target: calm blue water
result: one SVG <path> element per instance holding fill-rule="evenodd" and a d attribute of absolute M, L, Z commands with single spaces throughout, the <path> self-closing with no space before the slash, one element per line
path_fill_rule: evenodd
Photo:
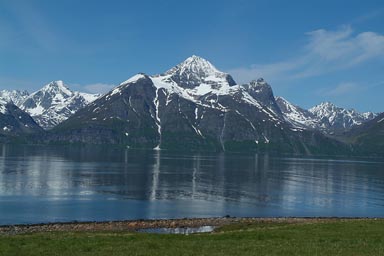
<path fill-rule="evenodd" d="M 7 224 L 33 223 L 63 221 L 92 221 L 134 219 L 234 216 L 301 216 L 384 217 L 384 163 L 379 160 L 301 158 L 251 154 L 174 153 L 163 151 L 143 151 L 104 147 L 70 147 L 66 146 L 50 147 L 0 145 L 0 225 Z"/>

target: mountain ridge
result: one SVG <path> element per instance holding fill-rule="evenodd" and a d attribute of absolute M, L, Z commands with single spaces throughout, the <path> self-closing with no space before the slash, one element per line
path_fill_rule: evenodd
<path fill-rule="evenodd" d="M 161 74 L 149 75 L 142 73 L 137 74 L 124 81 L 108 92 L 98 97 L 69 90 L 62 81 L 53 81 L 38 91 L 29 95 L 22 105 L 47 131 L 30 136 L 30 143 L 49 143 L 117 144 L 133 148 L 148 148 L 158 150 L 192 150 L 269 152 L 303 154 L 309 155 L 318 154 L 352 154 L 358 152 L 352 139 L 347 139 L 343 136 L 356 127 L 364 125 L 376 116 L 372 113 L 359 113 L 353 110 L 346 110 L 329 103 L 324 103 L 307 110 L 293 104 L 281 97 L 275 97 L 271 86 L 262 78 L 238 85 L 230 75 L 219 70 L 207 60 L 194 55 Z M 42 120 L 37 118 L 46 110 L 52 110 L 52 115 L 46 114 Z M 55 119 L 59 115 L 62 119 Z"/>
<path fill-rule="evenodd" d="M 0 93 L 0 99 L 1 99 L 7 102 L 13 103 L 17 106 L 21 106 L 20 105 L 29 95 L 28 91 L 26 90 L 1 90 Z"/>
<path fill-rule="evenodd" d="M 44 141 L 48 143 L 70 141 L 74 143 L 99 143 L 124 144 L 130 147 L 142 147 L 156 149 L 208 149 L 218 151 L 252 150 L 257 151 L 269 150 L 286 152 L 311 154 L 323 150 L 317 145 L 326 144 L 328 149 L 337 151 L 338 146 L 344 150 L 342 143 L 331 139 L 315 131 L 298 131 L 286 122 L 276 102 L 270 85 L 262 79 L 252 81 L 247 84 L 239 85 L 229 79 L 228 74 L 219 71 L 209 62 L 194 55 L 163 74 L 151 76 L 144 74 L 138 74 L 123 82 L 117 87 L 82 109 L 52 130 L 50 136 L 45 137 Z M 97 138 L 91 136 L 91 134 L 98 134 Z M 199 73 L 192 75 L 190 71 Z M 188 76 L 189 82 L 185 81 Z"/>
<path fill-rule="evenodd" d="M 13 102 L 21 109 L 30 114 L 35 121 L 42 127 L 45 129 L 51 129 L 58 124 L 65 120 L 79 109 L 96 99 L 99 95 L 76 92 L 69 89 L 61 79 L 56 81 L 53 81 L 47 84 L 40 89 L 30 94 L 28 94 L 25 90 L 23 94 L 15 93 L 21 91 L 9 91 L 3 90 L 3 95 L 7 96 L 2 98 L 5 99 L 9 102 Z"/>
<path fill-rule="evenodd" d="M 344 132 L 346 128 L 348 130 L 353 127 L 358 126 L 365 122 L 373 119 L 376 115 L 371 112 L 360 113 L 353 109 L 349 109 L 341 108 L 330 102 L 324 102 L 320 104 L 313 107 L 308 110 L 320 119 L 320 126 L 326 129 L 330 127 L 333 133 L 337 133 Z"/>
<path fill-rule="evenodd" d="M 318 130 L 326 134 L 335 135 L 339 135 L 344 133 L 353 128 L 373 119 L 377 114 L 370 112 L 360 113 L 353 109 L 347 109 L 339 107 L 330 102 L 323 102 L 307 110 L 293 104 L 281 97 L 276 97 L 276 101 L 278 102 L 280 108 L 284 114 L 286 120 L 299 129 L 313 129 Z"/>

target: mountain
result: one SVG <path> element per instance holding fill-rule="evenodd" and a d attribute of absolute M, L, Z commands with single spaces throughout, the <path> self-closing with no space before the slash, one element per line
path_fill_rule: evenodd
<path fill-rule="evenodd" d="M 302 108 L 298 106 L 294 105 L 285 99 L 281 97 L 276 97 L 276 101 L 286 121 L 290 123 L 295 127 L 299 129 L 318 129 L 320 125 L 320 121 L 318 117 L 309 111 Z"/>
<path fill-rule="evenodd" d="M 197 89 L 196 93 L 199 94 L 203 93 L 209 88 L 217 91 L 218 92 L 227 89 L 232 86 L 236 85 L 236 83 L 230 75 L 222 72 L 218 70 L 208 61 L 200 57 L 194 55 L 186 59 L 184 62 L 183 62 L 161 75 L 155 76 L 163 79 L 160 80 L 167 81 L 171 81 L 177 84 L 181 87 L 187 89 Z"/>
<path fill-rule="evenodd" d="M 355 146 L 356 154 L 362 155 L 379 156 L 384 156 L 384 113 L 381 113 L 371 120 L 366 122 L 359 126 L 355 127 L 346 133 L 344 136 L 347 141 Z"/>
<path fill-rule="evenodd" d="M 376 115 L 370 112 L 360 113 L 353 109 L 347 109 L 341 108 L 329 102 L 325 102 L 310 109 L 309 110 L 312 114 L 316 116 L 320 122 L 319 124 L 319 128 L 331 134 L 339 134 L 344 132 L 352 128 L 360 125 L 368 121 L 373 119 Z"/>
<path fill-rule="evenodd" d="M 371 112 L 360 113 L 355 110 L 341 108 L 329 102 L 322 103 L 308 110 L 302 108 L 293 104 L 281 97 L 277 97 L 276 101 L 286 121 L 292 124 L 295 128 L 317 130 L 327 134 L 340 135 L 353 128 L 359 126 L 372 119 L 377 115 Z"/>
<path fill-rule="evenodd" d="M 42 130 L 30 116 L 12 103 L 4 101 L 5 100 L 0 99 L 0 142 L 4 142 L 11 138 L 16 136 L 41 132 Z"/>
<path fill-rule="evenodd" d="M 0 99 L 1 99 L 7 102 L 13 103 L 17 106 L 20 106 L 29 95 L 30 94 L 26 91 L 14 90 L 7 91 L 9 90 L 1 90 L 0 93 Z"/>
<path fill-rule="evenodd" d="M 230 75 L 220 71 L 204 58 L 193 56 L 162 74 L 151 76 L 144 74 L 138 74 L 127 80 L 106 94 L 80 110 L 46 134 L 39 142 L 50 143 L 73 143 L 120 144 L 132 147 L 179 150 L 254 151 L 270 151 L 313 154 L 318 153 L 334 153 L 346 150 L 344 145 L 315 131 L 298 130 L 286 121 L 275 99 L 270 85 L 261 79 L 239 86 Z"/>
<path fill-rule="evenodd" d="M 100 95 L 89 94 L 71 91 L 62 81 L 53 81 L 46 85 L 41 89 L 31 94 L 27 97 L 21 103 L 17 104 L 20 108 L 29 113 L 38 124 L 45 129 L 50 129 L 65 120 L 72 115 L 78 110 L 82 108 L 97 98 Z"/>

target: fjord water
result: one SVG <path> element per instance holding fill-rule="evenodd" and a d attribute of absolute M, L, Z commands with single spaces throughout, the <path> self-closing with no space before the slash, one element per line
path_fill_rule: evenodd
<path fill-rule="evenodd" d="M 190 153 L 144 150 L 133 150 L 115 147 L 77 146 L 57 146 L 53 147 L 0 145 L 0 225 L 49 222 L 80 221 L 107 221 L 112 220 L 199 217 L 241 216 L 246 217 L 254 216 L 259 217 L 297 216 L 384 217 L 384 162 L 379 160 L 308 158 L 284 156 L 276 156 L 268 154 Z"/>

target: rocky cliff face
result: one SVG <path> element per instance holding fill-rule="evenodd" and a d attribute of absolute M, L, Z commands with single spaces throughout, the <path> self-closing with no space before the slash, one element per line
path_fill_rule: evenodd
<path fill-rule="evenodd" d="M 285 99 L 281 97 L 276 97 L 276 101 L 283 115 L 285 120 L 290 123 L 296 128 L 299 129 L 310 129 L 314 130 L 318 129 L 318 128 L 320 124 L 318 118 L 314 114 L 309 111 L 304 109 L 289 102 Z"/>

